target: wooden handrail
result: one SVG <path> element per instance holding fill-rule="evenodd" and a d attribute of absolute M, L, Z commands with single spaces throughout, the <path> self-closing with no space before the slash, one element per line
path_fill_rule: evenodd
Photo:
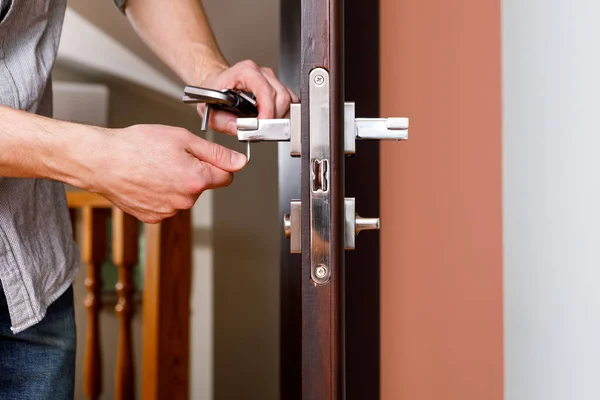
<path fill-rule="evenodd" d="M 112 211 L 113 231 L 113 261 L 119 270 L 119 279 L 116 285 L 118 302 L 115 308 L 120 320 L 119 339 L 116 373 L 116 400 L 122 400 L 135 399 L 135 386 L 131 323 L 134 312 L 133 295 L 135 289 L 133 283 L 133 268 L 138 260 L 138 221 L 118 208 L 113 207 Z"/>
<path fill-rule="evenodd" d="M 160 223 L 144 227 L 146 248 L 143 299 L 143 320 L 142 331 L 143 345 L 142 361 L 143 399 L 187 399 L 189 395 L 189 329 L 191 257 L 191 212 L 185 211 Z M 134 309 L 133 297 L 135 290 L 133 279 L 133 269 L 138 261 L 138 221 L 114 206 L 104 197 L 84 191 L 67 191 L 67 200 L 75 234 L 77 209 L 81 211 L 83 221 L 82 244 L 82 256 L 87 266 L 85 306 L 88 314 L 88 326 L 85 358 L 84 389 L 88 399 L 97 399 L 102 391 L 101 350 L 99 331 L 99 314 L 101 307 L 101 267 L 107 256 L 107 219 L 112 217 L 113 229 L 113 262 L 119 269 L 119 278 L 116 286 L 118 299 L 115 309 L 119 317 L 120 324 L 116 372 L 116 399 L 135 399 L 134 365 L 131 326 Z"/>
<path fill-rule="evenodd" d="M 101 208 L 113 208 L 112 203 L 104 197 L 93 193 L 82 191 L 68 191 L 66 195 L 67 197 L 67 202 L 70 209 L 80 209 L 84 207 Z"/>
<path fill-rule="evenodd" d="M 102 388 L 102 362 L 99 329 L 99 314 L 101 307 L 101 266 L 107 254 L 106 233 L 107 235 L 107 221 L 110 215 L 110 210 L 105 208 L 94 208 L 90 206 L 84 206 L 82 210 L 83 227 L 81 248 L 84 261 L 87 265 L 87 276 L 85 280 L 87 292 L 84 304 L 88 312 L 88 321 L 85 360 L 84 390 L 88 399 L 96 400 L 100 396 Z"/>

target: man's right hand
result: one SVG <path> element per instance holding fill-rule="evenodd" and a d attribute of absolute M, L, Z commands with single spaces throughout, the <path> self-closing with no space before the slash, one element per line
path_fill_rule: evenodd
<path fill-rule="evenodd" d="M 201 138 L 184 129 L 158 125 L 137 125 L 122 129 L 109 130 L 97 145 L 101 147 L 89 150 L 97 152 L 88 168 L 88 185 L 82 184 L 87 190 L 101 194 L 124 211 L 147 223 L 156 223 L 165 218 L 173 216 L 177 211 L 191 208 L 204 190 L 228 186 L 233 181 L 233 173 L 243 168 L 247 162 L 246 156 Z"/>
<path fill-rule="evenodd" d="M 247 162 L 246 156 L 205 140 L 182 128 L 158 125 L 138 125 L 120 129 L 107 129 L 51 119 L 0 105 L 0 177 L 52 179 L 103 195 L 119 208 L 146 223 L 155 223 L 174 215 L 177 211 L 191 208 L 204 190 L 228 186 L 232 181 L 233 173 L 243 168 Z"/>

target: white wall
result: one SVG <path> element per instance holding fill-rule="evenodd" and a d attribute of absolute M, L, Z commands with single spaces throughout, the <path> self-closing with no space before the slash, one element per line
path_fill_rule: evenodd
<path fill-rule="evenodd" d="M 600 103 L 600 23 L 600 2 L 593 0 L 566 1 L 562 0 L 503 0 L 503 11 L 504 193 L 504 211 L 505 363 L 505 398 L 509 400 L 594 400 L 600 398 L 600 129 L 598 122 Z"/>

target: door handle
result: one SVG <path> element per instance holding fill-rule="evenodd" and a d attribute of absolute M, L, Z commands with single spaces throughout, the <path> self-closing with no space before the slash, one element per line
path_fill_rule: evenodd
<path fill-rule="evenodd" d="M 293 157 L 299 157 L 301 153 L 301 103 L 292 103 L 290 107 L 290 117 L 285 119 L 274 119 L 240 118 L 237 119 L 237 131 L 238 141 L 247 143 L 247 155 L 249 161 L 250 159 L 250 144 L 255 142 L 274 141 L 281 142 L 290 141 L 290 155 Z"/>
<path fill-rule="evenodd" d="M 238 118 L 238 141 L 247 143 L 248 160 L 250 156 L 250 143 L 254 142 L 275 141 L 290 141 L 290 156 L 295 157 L 301 156 L 301 106 L 298 102 L 290 106 L 290 118 L 278 119 Z M 409 118 L 355 118 L 355 103 L 346 101 L 344 111 L 344 153 L 349 156 L 356 153 L 356 140 L 392 140 L 399 141 L 408 139 Z M 379 218 L 363 218 L 355 212 L 355 198 L 345 198 L 345 218 L 344 241 L 346 251 L 355 249 L 355 238 L 362 230 L 377 230 L 381 227 Z M 290 214 L 284 215 L 284 235 L 290 239 L 290 253 L 301 253 L 301 200 L 292 200 L 290 204 Z M 314 159 L 311 188 L 323 188 L 323 181 L 327 175 L 327 160 Z"/>
<path fill-rule="evenodd" d="M 237 134 L 239 142 L 290 141 L 290 156 L 299 157 L 301 153 L 301 104 L 293 103 L 290 108 L 290 118 L 282 119 L 237 118 L 238 130 Z M 351 155 L 356 153 L 356 140 L 408 140 L 409 118 L 355 118 L 355 102 L 345 102 L 344 121 L 345 155 Z"/>
<path fill-rule="evenodd" d="M 345 205 L 344 244 L 346 250 L 355 250 L 355 239 L 361 231 L 370 230 L 380 230 L 380 218 L 366 218 L 362 217 L 355 212 L 355 198 L 345 198 Z M 284 233 L 286 238 L 290 239 L 290 252 L 294 254 L 301 254 L 301 209 L 302 205 L 300 200 L 291 200 L 290 214 L 284 214 Z"/>
<path fill-rule="evenodd" d="M 183 102 L 188 103 L 206 103 L 205 112 L 201 129 L 206 131 L 211 108 L 232 112 L 237 116 L 237 131 L 238 141 L 247 143 L 247 158 L 250 162 L 250 144 L 265 141 L 290 142 L 290 157 L 301 157 L 301 103 L 291 103 L 289 118 L 279 119 L 256 119 L 258 113 L 255 100 L 248 94 L 227 90 L 219 91 L 191 86 L 187 86 L 184 91 Z M 408 140 L 409 118 L 355 118 L 355 102 L 346 102 L 344 106 L 344 151 L 346 155 L 356 154 L 356 140 Z M 379 218 L 364 218 L 355 213 L 355 198 L 346 198 L 345 203 L 345 249 L 350 250 L 355 249 L 355 238 L 362 230 L 378 230 L 380 225 Z M 292 200 L 289 214 L 284 215 L 284 233 L 291 240 L 290 249 L 291 253 L 301 253 L 301 204 L 299 200 Z M 328 160 L 318 157 L 313 160 L 312 188 L 315 196 L 327 195 Z M 323 88 L 328 82 L 328 75 L 325 70 L 313 70 L 314 93 L 323 92 Z M 328 143 L 328 138 L 317 134 L 314 139 L 324 141 L 315 147 L 315 151 L 323 151 L 322 145 Z M 328 126 L 328 121 L 321 121 L 325 126 L 315 127 L 318 131 Z M 321 101 L 326 98 L 316 97 L 312 101 Z M 316 108 L 328 106 L 327 101 Z M 329 204 L 325 198 L 324 205 Z"/>
<path fill-rule="evenodd" d="M 356 153 L 356 140 L 394 140 L 399 141 L 408 139 L 409 118 L 355 118 L 355 102 L 346 102 L 344 110 L 344 123 L 345 137 L 344 146 L 346 155 L 351 155 Z"/>

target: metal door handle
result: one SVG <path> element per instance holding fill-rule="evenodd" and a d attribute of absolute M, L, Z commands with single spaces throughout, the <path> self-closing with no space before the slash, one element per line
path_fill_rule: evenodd
<path fill-rule="evenodd" d="M 345 215 L 344 238 L 345 250 L 351 250 L 355 249 L 355 239 L 361 231 L 368 230 L 380 230 L 380 218 L 364 218 L 357 214 L 355 210 L 355 198 L 345 198 Z M 302 206 L 300 200 L 292 200 L 290 204 L 290 214 L 285 214 L 283 220 L 284 231 L 285 237 L 290 239 L 290 252 L 294 254 L 301 254 L 301 210 Z"/>
<path fill-rule="evenodd" d="M 248 143 L 248 160 L 250 157 L 250 143 L 268 141 L 290 141 L 290 155 L 294 157 L 301 155 L 301 105 L 296 103 L 291 105 L 289 119 L 272 119 L 238 118 L 238 141 Z M 344 112 L 344 139 L 345 155 L 356 154 L 356 140 L 408 140 L 409 118 L 355 118 L 355 102 L 346 102 Z M 355 213 L 355 198 L 346 198 L 345 203 L 345 224 L 344 239 L 346 251 L 355 249 L 355 238 L 362 230 L 377 230 L 381 227 L 379 218 L 364 218 Z M 301 253 L 301 201 L 292 199 L 290 213 L 284 216 L 284 232 L 286 237 L 290 238 L 290 253 Z M 328 167 L 327 160 L 316 157 L 312 162 L 312 190 L 311 195 L 327 193 L 327 181 Z M 318 282 L 323 282 L 327 280 L 327 267 L 325 275 L 319 276 L 317 271 L 313 279 Z M 326 79 L 320 83 L 316 83 L 316 88 L 326 84 Z M 325 72 L 312 71 L 325 77 Z M 318 135 L 310 140 L 323 139 Z M 315 123 L 319 118 L 311 118 L 311 122 Z M 324 145 L 316 143 L 316 147 L 320 149 Z M 324 131 L 315 127 L 311 131 Z"/>
<path fill-rule="evenodd" d="M 295 158 L 301 155 L 301 106 L 298 102 L 290 106 L 290 119 L 272 119 L 238 118 L 238 141 L 243 142 L 282 141 L 290 141 L 290 155 Z M 356 140 L 408 140 L 409 118 L 355 118 L 355 103 L 346 101 L 344 110 L 345 122 L 344 128 L 345 140 L 345 155 L 355 154 L 356 148 Z"/>
<path fill-rule="evenodd" d="M 301 132 L 301 106 L 298 102 L 290 105 L 290 118 L 282 119 L 237 118 L 237 135 L 239 141 L 247 143 L 247 154 L 249 160 L 250 156 L 250 143 L 268 141 L 276 141 L 281 142 L 290 141 L 290 155 L 297 158 L 301 153 L 301 146 L 300 142 Z"/>
<path fill-rule="evenodd" d="M 351 102 L 346 102 L 344 111 L 345 125 L 345 155 L 355 154 L 356 150 L 356 140 L 408 140 L 409 118 L 355 118 L 355 103 Z"/>

